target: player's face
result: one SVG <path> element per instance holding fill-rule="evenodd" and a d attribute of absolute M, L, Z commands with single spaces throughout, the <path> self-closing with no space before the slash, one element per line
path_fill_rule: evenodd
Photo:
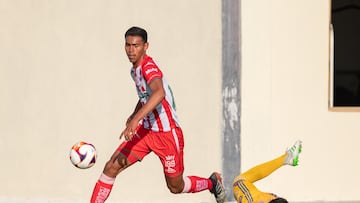
<path fill-rule="evenodd" d="M 126 40 L 125 45 L 125 50 L 129 60 L 133 65 L 135 67 L 139 66 L 141 61 L 142 61 L 146 53 L 146 51 L 148 47 L 148 43 L 145 43 L 140 36 L 127 36 L 125 40 Z"/>

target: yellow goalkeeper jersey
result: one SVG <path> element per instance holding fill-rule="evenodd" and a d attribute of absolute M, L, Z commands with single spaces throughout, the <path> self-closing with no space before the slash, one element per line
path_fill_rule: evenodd
<path fill-rule="evenodd" d="M 262 192 L 257 189 L 254 184 L 244 179 L 242 179 L 235 182 L 234 181 L 233 187 L 233 191 L 234 197 L 238 203 L 268 203 L 272 200 L 277 198 L 278 197 L 274 194 L 270 193 Z"/>

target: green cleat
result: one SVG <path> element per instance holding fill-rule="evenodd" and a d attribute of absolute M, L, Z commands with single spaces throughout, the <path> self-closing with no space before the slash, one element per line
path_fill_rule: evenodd
<path fill-rule="evenodd" d="M 286 151 L 287 155 L 286 159 L 285 160 L 285 164 L 293 166 L 297 166 L 298 165 L 299 157 L 300 152 L 301 154 L 302 148 L 302 141 L 299 140 L 295 142 L 295 144 Z"/>

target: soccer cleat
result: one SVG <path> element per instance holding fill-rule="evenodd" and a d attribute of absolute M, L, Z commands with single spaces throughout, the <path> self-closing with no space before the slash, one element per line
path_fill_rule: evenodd
<path fill-rule="evenodd" d="M 217 203 L 224 203 L 226 199 L 226 195 L 224 185 L 223 187 L 222 179 L 220 174 L 216 172 L 213 172 L 209 178 L 212 182 L 213 188 L 209 191 L 214 194 Z"/>
<path fill-rule="evenodd" d="M 298 140 L 299 141 L 296 141 L 294 145 L 288 149 L 287 148 L 286 154 L 287 152 L 287 156 L 285 160 L 285 164 L 287 164 L 293 166 L 297 166 L 298 164 L 299 154 L 301 153 L 302 147 L 302 141 Z"/>

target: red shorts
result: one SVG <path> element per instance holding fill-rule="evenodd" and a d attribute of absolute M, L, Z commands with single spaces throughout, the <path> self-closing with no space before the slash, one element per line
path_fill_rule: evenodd
<path fill-rule="evenodd" d="M 140 161 L 147 155 L 151 152 L 153 152 L 158 156 L 162 163 L 164 172 L 166 176 L 176 176 L 182 174 L 184 170 L 183 157 L 183 153 L 184 143 L 183 134 L 181 128 L 175 128 L 168 132 L 154 132 L 141 126 L 136 132 L 134 137 L 129 141 L 125 141 L 121 143 L 117 150 L 126 156 L 128 160 L 130 165 L 138 161 Z"/>

